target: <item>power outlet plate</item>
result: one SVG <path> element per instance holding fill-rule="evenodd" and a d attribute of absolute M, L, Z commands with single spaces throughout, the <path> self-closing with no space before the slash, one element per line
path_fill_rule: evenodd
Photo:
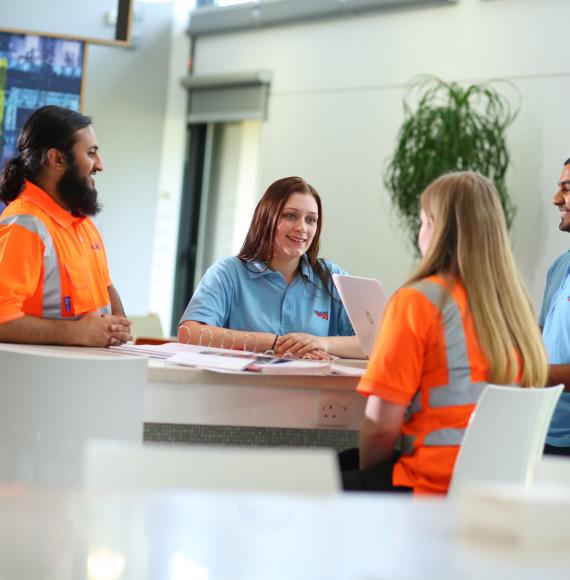
<path fill-rule="evenodd" d="M 317 424 L 320 426 L 329 426 L 348 427 L 350 420 L 350 410 L 348 398 L 344 393 L 320 391 L 319 395 L 318 404 L 318 417 Z"/>

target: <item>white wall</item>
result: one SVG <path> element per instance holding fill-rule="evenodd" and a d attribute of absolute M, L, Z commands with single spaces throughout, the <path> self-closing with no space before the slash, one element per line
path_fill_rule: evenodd
<path fill-rule="evenodd" d="M 549 203 L 563 162 L 570 154 L 567 136 L 570 119 L 567 94 L 570 84 L 566 31 L 570 15 L 570 3 L 565 0 L 461 0 L 457 5 L 370 13 L 350 17 L 199 38 L 196 49 L 195 68 L 196 74 L 223 73 L 268 69 L 274 72 L 268 119 L 263 131 L 260 192 L 276 178 L 298 173 L 314 184 L 324 197 L 325 223 L 322 253 L 355 274 L 379 277 L 391 292 L 405 279 L 413 264 L 411 252 L 392 209 L 382 181 L 384 166 L 394 147 L 396 135 L 403 118 L 402 99 L 404 84 L 419 73 L 433 73 L 447 80 L 474 82 L 495 78 L 511 79 L 522 95 L 522 110 L 509 135 L 513 164 L 509 177 L 510 190 L 519 209 L 512 235 L 516 257 L 535 303 L 540 303 L 546 267 L 557 254 L 570 246 L 570 237 L 557 231 L 558 216 Z"/>
<path fill-rule="evenodd" d="M 84 107 L 85 113 L 92 116 L 104 163 L 104 170 L 97 179 L 97 187 L 104 209 L 97 219 L 103 233 L 113 279 L 129 315 L 148 313 L 155 218 L 159 194 L 160 174 L 169 79 L 169 59 L 171 47 L 172 4 L 137 4 L 137 10 L 142 21 L 137 26 L 132 49 L 91 45 L 89 49 Z"/>
<path fill-rule="evenodd" d="M 535 302 L 539 304 L 546 267 L 557 254 L 570 246 L 570 237 L 557 231 L 558 214 L 549 203 L 563 160 L 570 155 L 567 97 L 570 81 L 566 28 L 570 15 L 568 0 L 462 0 L 451 6 L 368 13 L 336 19 L 200 38 L 196 47 L 195 70 L 197 74 L 238 72 L 266 69 L 274 72 L 268 119 L 263 128 L 258 195 L 275 179 L 292 173 L 305 177 L 321 191 L 325 202 L 323 253 L 355 274 L 380 277 L 389 291 L 396 289 L 410 271 L 413 260 L 382 183 L 382 174 L 403 118 L 402 101 L 404 83 L 418 73 L 430 72 L 449 80 L 478 81 L 497 77 L 511 79 L 522 93 L 522 111 L 509 134 L 514 163 L 508 181 L 519 209 L 512 236 L 516 256 Z M 144 13 L 135 49 L 90 46 L 84 111 L 93 116 L 106 168 L 96 182 L 105 208 L 99 218 L 104 234 L 113 278 L 131 315 L 159 309 L 166 329 L 171 298 L 184 151 L 186 94 L 178 82 L 186 71 L 189 43 L 184 34 L 187 7 L 193 0 L 178 0 L 165 4 L 138 4 Z"/>

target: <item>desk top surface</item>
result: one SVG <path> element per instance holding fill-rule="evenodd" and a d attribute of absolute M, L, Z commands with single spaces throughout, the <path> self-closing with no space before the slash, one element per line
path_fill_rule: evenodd
<path fill-rule="evenodd" d="M 225 374 L 193 368 L 166 364 L 164 360 L 148 359 L 148 379 L 150 383 L 158 384 L 163 383 L 183 383 L 207 385 L 226 384 L 296 388 L 321 388 L 325 387 L 330 390 L 353 391 L 358 382 L 358 377 L 345 376 L 295 375 L 267 375 L 260 373 L 253 373 L 249 375 L 237 374 Z M 11 344 L 0 343 L 0 349 L 18 352 L 28 352 L 60 357 L 103 358 L 109 357 L 120 358 L 132 356 L 101 348 L 67 347 L 43 345 Z M 350 364 L 361 365 L 366 361 L 346 361 Z"/>
<path fill-rule="evenodd" d="M 422 500 L 386 495 L 343 495 L 329 498 L 190 492 L 155 494 L 134 493 L 118 495 L 102 494 L 88 496 L 4 490 L 0 497 L 0 577 L 69 580 L 82 580 L 88 567 L 90 580 L 113 578 L 124 580 L 209 580 L 246 578 L 250 580 L 311 579 L 350 580 L 498 578 L 505 579 L 567 578 L 570 561 L 569 553 L 527 547 L 523 549 L 488 539 L 479 544 L 461 537 L 455 505 L 443 499 Z"/>

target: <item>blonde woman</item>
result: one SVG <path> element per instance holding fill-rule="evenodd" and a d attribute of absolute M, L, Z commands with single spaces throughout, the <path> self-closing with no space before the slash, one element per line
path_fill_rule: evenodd
<path fill-rule="evenodd" d="M 538 325 L 512 256 L 503 213 L 496 189 L 487 178 L 471 171 L 444 175 L 432 183 L 422 195 L 419 240 L 422 259 L 412 277 L 392 298 L 387 308 L 373 355 L 357 390 L 368 397 L 360 438 L 360 470 L 344 471 L 345 489 L 369 489 L 439 493 L 447 491 L 461 439 L 477 399 L 486 383 L 518 384 L 524 387 L 543 387 L 547 377 L 547 364 Z M 394 455 L 395 443 L 401 435 L 401 455 Z"/>

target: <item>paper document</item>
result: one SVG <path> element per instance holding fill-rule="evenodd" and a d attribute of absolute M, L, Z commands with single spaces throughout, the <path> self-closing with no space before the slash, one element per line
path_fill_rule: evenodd
<path fill-rule="evenodd" d="M 343 365 L 335 362 L 332 365 L 332 373 L 338 375 L 362 377 L 366 369 L 364 368 Z"/>
<path fill-rule="evenodd" d="M 109 347 L 113 352 L 142 355 L 147 357 L 164 360 L 168 364 L 186 366 L 220 372 L 234 372 L 257 373 L 276 375 L 321 375 L 336 374 L 350 376 L 362 376 L 363 369 L 340 365 L 336 362 L 329 361 L 294 359 L 243 351 L 177 343 L 173 342 L 160 345 L 141 345 L 127 344 L 116 347 Z"/>
<path fill-rule="evenodd" d="M 292 359 L 276 358 L 269 361 L 263 361 L 259 360 L 252 364 L 247 370 L 255 372 L 260 372 L 264 374 L 279 375 L 310 375 L 314 374 L 321 375 L 327 375 L 331 370 L 331 363 L 327 361 Z"/>
<path fill-rule="evenodd" d="M 167 363 L 206 369 L 218 369 L 234 371 L 246 370 L 248 366 L 255 362 L 256 358 L 250 358 L 246 355 L 238 353 L 233 354 L 218 354 L 206 351 L 200 352 L 181 352 L 174 355 L 167 359 Z"/>
<path fill-rule="evenodd" d="M 111 351 L 127 354 L 138 354 L 152 358 L 163 359 L 167 359 L 175 354 L 180 353 L 212 352 L 221 353 L 232 353 L 243 354 L 243 352 L 227 349 L 221 349 L 210 347 L 206 347 L 181 343 L 175 342 L 171 342 L 160 345 L 143 345 L 127 344 L 113 347 L 109 347 Z M 250 354 L 255 357 L 255 353 L 247 353 Z"/>
<path fill-rule="evenodd" d="M 314 361 L 276 357 L 267 355 L 254 355 L 237 351 L 232 351 L 228 353 L 202 351 L 201 352 L 185 353 L 178 353 L 167 359 L 167 363 L 223 372 L 228 371 L 245 371 L 252 373 L 291 375 L 328 374 L 331 370 L 331 364 L 327 361 Z"/>

